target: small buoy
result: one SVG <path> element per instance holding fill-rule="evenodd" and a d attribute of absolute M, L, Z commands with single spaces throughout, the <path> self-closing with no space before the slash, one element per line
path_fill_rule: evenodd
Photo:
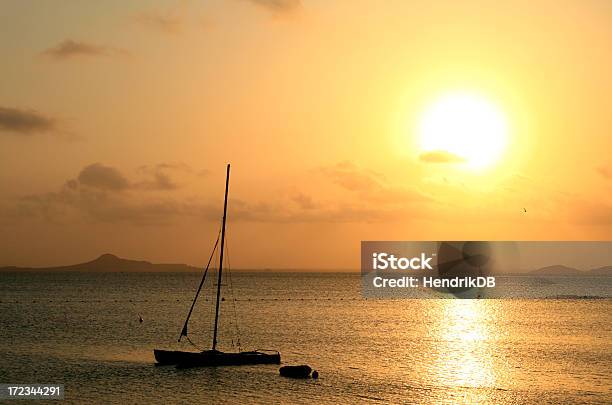
<path fill-rule="evenodd" d="M 296 365 L 292 366 L 286 366 L 280 367 L 279 372 L 281 376 L 292 378 L 307 378 L 310 376 L 311 368 L 307 365 Z"/>
<path fill-rule="evenodd" d="M 319 375 L 318 372 L 319 371 L 314 370 L 311 375 L 313 379 L 317 379 Z"/>

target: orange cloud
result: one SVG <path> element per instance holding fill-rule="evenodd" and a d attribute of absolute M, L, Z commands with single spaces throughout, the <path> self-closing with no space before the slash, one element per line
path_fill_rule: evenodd
<path fill-rule="evenodd" d="M 161 33 L 174 35 L 180 33 L 183 28 L 183 20 L 177 15 L 171 12 L 148 11 L 137 14 L 132 18 L 142 26 Z"/>
<path fill-rule="evenodd" d="M 606 165 L 608 166 L 601 166 L 597 168 L 598 173 L 606 179 L 610 180 L 611 178 L 612 180 L 612 166 L 610 165 Z"/>
<path fill-rule="evenodd" d="M 22 135 L 30 135 L 39 133 L 48 132 L 55 130 L 57 126 L 57 121 L 53 118 L 42 114 L 34 110 L 27 110 L 14 108 L 0 107 L 0 131 L 11 132 Z"/>
<path fill-rule="evenodd" d="M 443 150 L 437 150 L 435 151 L 425 152 L 419 155 L 419 161 L 427 163 L 458 163 L 465 162 L 465 159 L 460 156 L 454 154 Z"/>
<path fill-rule="evenodd" d="M 89 57 L 110 56 L 125 55 L 129 52 L 123 49 L 94 44 L 67 39 L 57 45 L 42 52 L 43 55 L 57 60 L 63 60 L 78 57 Z"/>
<path fill-rule="evenodd" d="M 247 0 L 252 3 L 269 9 L 276 12 L 286 12 L 294 10 L 301 7 L 301 0 Z"/>

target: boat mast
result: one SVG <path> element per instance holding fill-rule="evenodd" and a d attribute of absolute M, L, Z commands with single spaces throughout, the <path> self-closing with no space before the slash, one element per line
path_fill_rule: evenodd
<path fill-rule="evenodd" d="M 215 319 L 212 346 L 212 350 L 216 349 L 217 340 L 218 324 L 219 311 L 222 275 L 223 261 L 224 252 L 225 232 L 227 204 L 230 170 L 230 163 L 227 166 L 226 182 L 225 189 L 224 206 L 222 224 L 221 237 L 220 258 L 218 276 L 217 292 L 216 301 Z"/>
<path fill-rule="evenodd" d="M 188 323 L 203 285 L 205 281 L 206 277 L 208 271 L 218 245 L 220 237 L 220 231 L 215 243 L 207 264 L 202 278 L 193 301 L 186 319 L 183 326 L 181 333 L 177 341 L 180 342 L 183 336 L 187 337 L 188 331 Z"/>

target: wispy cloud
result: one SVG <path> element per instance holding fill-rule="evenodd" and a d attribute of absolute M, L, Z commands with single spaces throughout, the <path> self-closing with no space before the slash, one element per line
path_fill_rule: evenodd
<path fill-rule="evenodd" d="M 9 132 L 20 135 L 33 135 L 47 132 L 51 132 L 57 129 L 57 120 L 53 118 L 33 110 L 4 107 L 0 107 L 0 132 Z"/>
<path fill-rule="evenodd" d="M 342 162 L 335 165 L 321 168 L 320 169 L 324 175 L 338 185 L 350 191 L 370 191 L 379 188 L 380 186 L 381 175 L 373 171 L 361 169 L 349 162 Z"/>
<path fill-rule="evenodd" d="M 356 194 L 361 201 L 391 204 L 396 203 L 401 205 L 408 202 L 423 201 L 427 201 L 432 198 L 412 188 L 392 185 L 388 183 L 387 179 L 382 174 L 366 169 L 357 166 L 350 162 L 342 162 L 333 166 L 319 168 L 323 175 L 342 188 Z"/>
<path fill-rule="evenodd" d="M 603 165 L 597 168 L 597 172 L 603 177 L 608 180 L 612 180 L 612 165 Z"/>
<path fill-rule="evenodd" d="M 137 170 L 141 177 L 131 180 L 116 168 L 99 163 L 94 163 L 82 168 L 75 178 L 69 180 L 57 191 L 30 195 L 21 198 L 16 207 L 5 212 L 12 212 L 15 218 L 36 218 L 54 222 L 60 222 L 70 219 L 82 220 L 86 218 L 97 222 L 114 223 L 126 223 L 134 225 L 165 225 L 191 218 L 207 221 L 219 220 L 222 207 L 220 201 L 206 200 L 183 194 L 179 196 L 175 193 L 179 185 L 177 178 L 185 182 L 190 176 L 194 179 L 200 176 L 198 172 L 183 164 L 165 163 L 141 167 Z M 348 198 L 330 200 L 302 189 L 278 193 L 277 197 L 265 201 L 235 198 L 230 199 L 231 217 L 233 221 L 272 223 L 333 223 L 390 221 L 404 216 L 407 207 L 414 211 L 415 205 L 428 199 L 415 190 L 389 186 L 383 176 L 348 163 L 341 163 L 334 166 L 317 169 L 319 176 L 318 180 L 349 194 Z"/>
<path fill-rule="evenodd" d="M 193 216 L 212 216 L 214 211 L 211 207 L 201 204 L 195 204 L 178 200 L 171 195 L 163 192 L 176 189 L 177 181 L 170 175 L 170 171 L 192 171 L 188 166 L 181 164 L 171 164 L 163 163 L 151 166 L 143 166 L 139 171 L 145 178 L 130 180 L 117 168 L 99 163 L 93 163 L 84 167 L 75 178 L 69 180 L 57 191 L 29 195 L 19 199 L 17 206 L 4 212 L 12 213 L 12 218 L 38 218 L 53 222 L 59 222 L 70 217 L 80 218 L 84 217 L 100 222 L 123 222 L 138 225 L 161 225 L 170 223 L 178 217 Z M 164 176 L 154 175 L 164 173 Z M 196 172 L 192 176 L 199 176 Z"/>
<path fill-rule="evenodd" d="M 183 29 L 183 20 L 176 12 L 172 11 L 163 12 L 159 11 L 146 11 L 133 16 L 134 21 L 144 27 L 160 33 L 173 35 L 181 33 Z"/>
<path fill-rule="evenodd" d="M 142 166 L 138 168 L 137 172 L 141 175 L 141 179 L 130 181 L 121 171 L 116 168 L 99 163 L 93 163 L 83 168 L 75 179 L 69 180 L 67 184 L 72 188 L 78 188 L 83 186 L 113 192 L 119 192 L 127 190 L 162 191 L 176 190 L 180 185 L 175 175 L 180 172 L 199 176 L 188 165 L 181 163 L 161 163 L 153 165 Z"/>
<path fill-rule="evenodd" d="M 287 12 L 295 10 L 301 7 L 301 0 L 246 0 L 259 6 L 264 7 L 272 11 L 277 12 Z"/>
<path fill-rule="evenodd" d="M 308 210 L 315 209 L 318 205 L 314 202 L 312 197 L 304 193 L 300 192 L 296 192 L 291 196 L 291 200 L 298 205 L 301 209 Z"/>
<path fill-rule="evenodd" d="M 419 161 L 426 163 L 458 163 L 465 162 L 465 159 L 462 157 L 444 150 L 437 150 L 433 151 L 425 152 L 419 155 Z"/>
<path fill-rule="evenodd" d="M 571 219 L 580 224 L 593 226 L 610 227 L 612 224 L 612 202 L 610 203 L 603 201 L 589 201 L 577 199 L 568 203 L 569 214 Z"/>
<path fill-rule="evenodd" d="M 129 181 L 125 178 L 121 172 L 115 168 L 98 163 L 94 163 L 83 168 L 76 179 L 77 182 L 68 182 L 71 187 L 75 188 L 79 185 L 89 186 L 97 189 L 115 191 L 120 191 L 128 189 L 130 185 Z"/>
<path fill-rule="evenodd" d="M 297 201 L 298 209 L 294 209 L 284 201 L 277 201 L 273 203 L 264 203 L 260 202 L 250 203 L 235 199 L 229 201 L 232 208 L 231 219 L 246 222 L 279 223 L 342 223 L 387 221 L 397 217 L 397 213 L 387 209 L 373 208 L 350 202 L 342 202 L 335 204 L 314 204 L 311 197 L 303 195 L 308 199 L 307 205 L 303 206 L 304 199 Z M 218 219 L 221 206 L 209 205 L 206 212 L 214 219 Z"/>
<path fill-rule="evenodd" d="M 123 49 L 72 40 L 73 39 L 66 39 L 57 45 L 47 49 L 42 52 L 43 55 L 56 60 L 63 60 L 81 57 L 93 57 L 116 56 L 126 55 L 130 53 Z"/>
<path fill-rule="evenodd" d="M 135 187 L 147 190 L 173 190 L 179 188 L 180 185 L 173 174 L 180 172 L 189 174 L 202 175 L 202 173 L 195 173 L 191 167 L 183 163 L 158 163 L 160 164 L 143 166 L 138 168 L 139 173 L 144 174 L 147 178 L 135 184 Z"/>

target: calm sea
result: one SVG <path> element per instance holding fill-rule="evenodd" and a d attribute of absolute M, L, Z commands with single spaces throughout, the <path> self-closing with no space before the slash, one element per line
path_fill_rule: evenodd
<path fill-rule="evenodd" d="M 166 403 L 170 402 L 243 403 L 612 403 L 612 294 L 610 278 L 591 281 L 603 299 L 592 298 L 473 300 L 429 299 L 379 300 L 362 298 L 359 274 L 235 272 L 224 283 L 220 338 L 222 349 L 278 349 L 285 364 L 309 364 L 321 374 L 318 380 L 293 380 L 280 377 L 276 365 L 187 369 L 154 366 L 153 348 L 195 349 L 189 342 L 175 343 L 201 275 L 196 274 L 46 273 L 0 273 L 0 383 L 64 383 L 68 402 L 107 403 Z M 190 338 L 197 347 L 209 348 L 214 314 L 211 283 L 207 282 L 190 324 Z"/>

